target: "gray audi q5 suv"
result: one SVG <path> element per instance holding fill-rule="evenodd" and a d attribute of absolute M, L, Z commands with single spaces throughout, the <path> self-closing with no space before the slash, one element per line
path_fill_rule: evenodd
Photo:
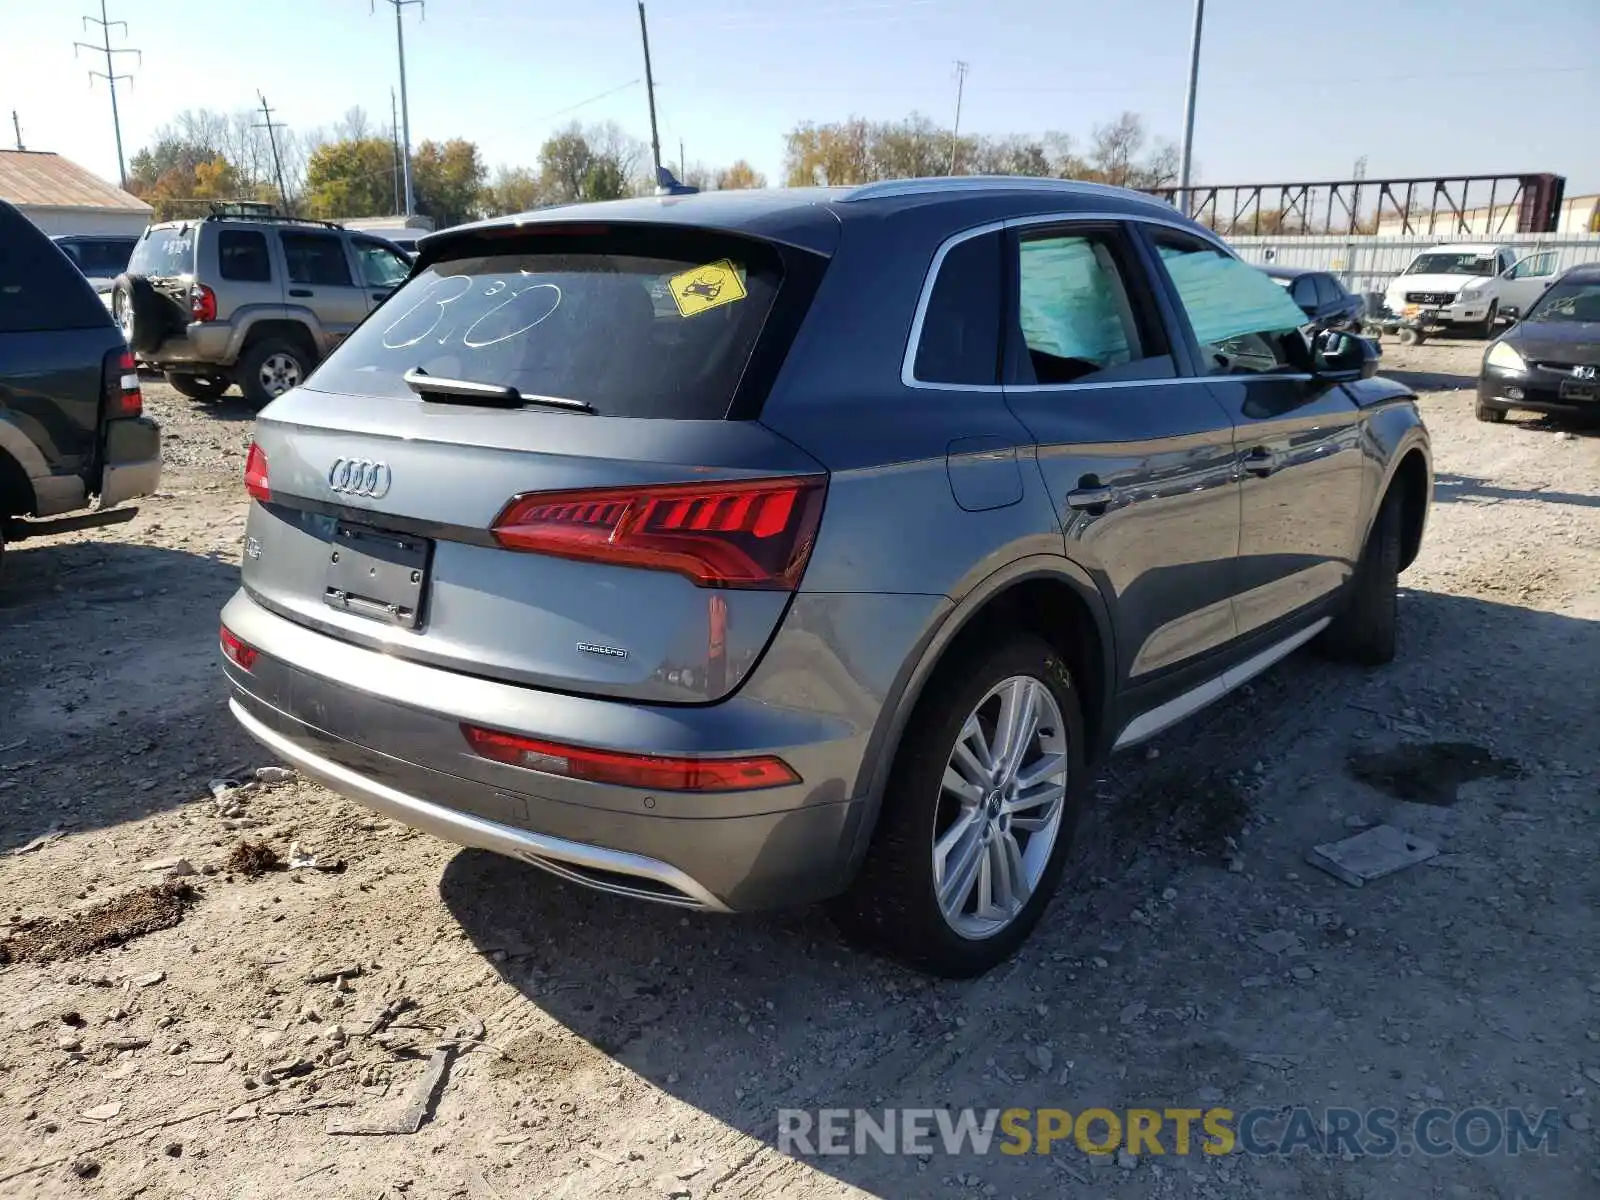
<path fill-rule="evenodd" d="M 1346 333 L 1307 338 L 1294 302 L 1207 231 L 1152 198 L 1117 189 L 1048 180 L 956 178 L 825 189 L 721 193 L 566 207 L 454 229 L 425 239 L 412 275 L 310 378 L 261 413 L 245 476 L 251 503 L 241 589 L 222 612 L 221 644 L 236 717 L 269 750 L 340 793 L 442 838 L 507 854 L 592 888 L 694 909 L 739 910 L 828 899 L 847 932 L 924 970 L 956 976 L 982 972 L 1016 950 L 1056 889 L 1096 763 L 1184 718 L 1312 639 L 1347 661 L 1381 664 L 1395 653 L 1397 575 L 1416 557 L 1432 493 L 1429 440 L 1407 389 L 1375 376 L 1376 348 Z"/>

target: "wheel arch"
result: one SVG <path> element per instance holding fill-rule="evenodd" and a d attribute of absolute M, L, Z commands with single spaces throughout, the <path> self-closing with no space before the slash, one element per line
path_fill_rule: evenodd
<path fill-rule="evenodd" d="M 950 659 L 951 652 L 994 629 L 1030 629 L 1057 648 L 1069 665 L 1079 688 L 1088 743 L 1086 754 L 1092 763 L 1103 753 L 1115 676 L 1115 646 L 1105 602 L 1089 574 L 1067 558 L 1035 556 L 1016 561 L 987 577 L 968 592 L 925 637 L 898 681 L 871 736 L 854 792 L 869 803 L 852 859 L 858 863 L 872 837 L 885 786 L 913 714 L 940 666 Z"/>
<path fill-rule="evenodd" d="M 284 339 L 295 343 L 303 348 L 309 356 L 308 369 L 316 364 L 320 358 L 317 332 L 303 320 L 291 317 L 273 316 L 263 316 L 251 321 L 246 328 L 234 356 L 236 360 L 243 357 L 253 347 L 268 339 Z"/>
<path fill-rule="evenodd" d="M 1432 499 L 1433 478 L 1431 460 L 1425 438 L 1419 434 L 1405 439 L 1391 459 L 1391 464 L 1378 495 L 1380 500 L 1369 515 L 1368 535 L 1378 513 L 1391 494 L 1399 495 L 1401 501 L 1403 542 L 1400 568 L 1402 572 L 1413 563 L 1419 554 Z"/>
<path fill-rule="evenodd" d="M 31 480 L 20 462 L 0 443 L 0 523 L 10 517 L 27 515 L 35 512 L 37 500 Z M 0 423 L 0 431 L 7 427 Z"/>

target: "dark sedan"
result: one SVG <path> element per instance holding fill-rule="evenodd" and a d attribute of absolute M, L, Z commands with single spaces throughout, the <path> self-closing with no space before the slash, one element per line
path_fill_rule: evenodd
<path fill-rule="evenodd" d="M 1288 290 L 1290 296 L 1306 315 L 1313 332 L 1341 329 L 1360 333 L 1366 306 L 1364 299 L 1345 290 L 1335 277 L 1327 272 L 1304 268 L 1271 266 L 1262 268 L 1266 274 Z"/>
<path fill-rule="evenodd" d="M 1510 409 L 1524 409 L 1543 413 L 1600 417 L 1600 265 L 1586 265 L 1570 269 L 1533 304 L 1526 316 L 1488 347 L 1480 374 L 1476 412 L 1479 421 L 1502 422 Z"/>

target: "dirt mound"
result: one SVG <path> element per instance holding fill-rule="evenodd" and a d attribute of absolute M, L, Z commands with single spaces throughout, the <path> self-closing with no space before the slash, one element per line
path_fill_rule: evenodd
<path fill-rule="evenodd" d="M 195 890 L 186 883 L 168 882 L 133 891 L 91 910 L 66 919 L 40 922 L 20 928 L 11 938 L 0 942 L 0 964 L 25 961 L 47 962 L 84 956 L 178 924 L 197 898 Z"/>
<path fill-rule="evenodd" d="M 248 878 L 256 878 L 268 872 L 283 869 L 284 864 L 275 851 L 263 842 L 240 841 L 233 848 L 224 863 L 224 869 Z"/>

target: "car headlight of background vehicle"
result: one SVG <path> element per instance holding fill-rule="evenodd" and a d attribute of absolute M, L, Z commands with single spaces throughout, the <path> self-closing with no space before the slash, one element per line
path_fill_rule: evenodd
<path fill-rule="evenodd" d="M 1497 341 L 1489 349 L 1485 358 L 1485 365 L 1518 372 L 1527 371 L 1526 363 L 1520 354 L 1509 342 Z"/>

